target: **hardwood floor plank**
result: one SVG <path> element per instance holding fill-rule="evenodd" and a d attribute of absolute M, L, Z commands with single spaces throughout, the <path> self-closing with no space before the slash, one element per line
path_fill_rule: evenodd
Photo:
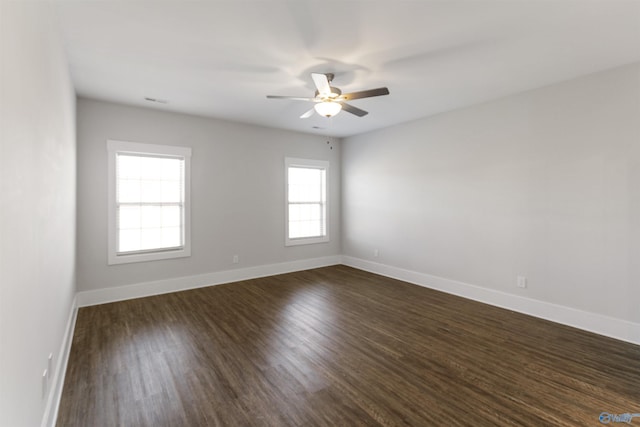
<path fill-rule="evenodd" d="M 552 426 L 598 425 L 599 413 L 640 413 L 640 347 L 557 324 L 346 267 L 336 266 L 79 309 L 58 419 L 58 426 L 425 426 L 437 425 Z"/>

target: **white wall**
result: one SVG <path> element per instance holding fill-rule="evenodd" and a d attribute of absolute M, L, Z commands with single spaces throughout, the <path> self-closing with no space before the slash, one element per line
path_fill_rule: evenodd
<path fill-rule="evenodd" d="M 75 197 L 76 160 L 75 137 L 75 96 L 69 77 L 66 60 L 53 20 L 49 2 L 3 2 L 0 6 L 1 25 L 0 48 L 0 130 L 0 192 L 2 199 L 0 221 L 0 426 L 38 426 L 43 418 L 47 400 L 55 393 L 42 396 L 41 375 L 46 368 L 49 352 L 54 354 L 52 380 L 59 375 L 63 341 L 75 291 L 74 279 L 75 257 Z"/>
<path fill-rule="evenodd" d="M 345 139 L 342 146 L 343 178 L 343 251 L 346 256 L 452 280 L 636 323 L 640 320 L 640 67 L 639 63 L 464 109 Z M 528 277 L 528 289 L 516 288 L 516 275 Z M 372 257 L 375 249 L 379 249 L 379 258 Z"/>
<path fill-rule="evenodd" d="M 78 290 L 85 291 L 199 275 L 228 270 L 321 257 L 336 256 L 341 253 L 340 226 L 340 146 L 334 139 L 167 112 L 151 109 L 132 107 L 81 98 L 78 103 Z M 192 147 L 192 256 L 188 258 L 107 266 L 107 139 Z M 290 247 L 284 247 L 284 156 L 330 160 L 330 243 Z M 239 255 L 240 263 L 232 264 L 233 254 Z"/>

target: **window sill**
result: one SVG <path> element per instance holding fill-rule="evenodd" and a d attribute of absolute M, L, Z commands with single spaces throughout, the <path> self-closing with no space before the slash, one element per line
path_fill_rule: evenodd
<path fill-rule="evenodd" d="M 114 254 L 109 254 L 108 265 L 113 265 L 131 263 L 145 262 L 178 258 L 188 257 L 191 255 L 190 248 L 185 248 L 181 249 L 175 250 L 133 254 L 118 255 Z"/>
<path fill-rule="evenodd" d="M 322 237 L 316 237 L 302 238 L 290 239 L 288 237 L 285 241 L 285 246 L 292 246 L 305 245 L 329 242 L 329 236 L 324 236 Z"/>

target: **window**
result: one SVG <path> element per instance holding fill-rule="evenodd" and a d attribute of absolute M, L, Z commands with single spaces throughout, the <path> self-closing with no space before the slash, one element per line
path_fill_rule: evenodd
<path fill-rule="evenodd" d="M 330 163 L 326 161 L 286 158 L 285 163 L 286 189 L 286 237 L 285 246 L 325 242 L 329 242 L 327 214 L 328 210 L 327 201 L 327 175 Z"/>
<path fill-rule="evenodd" d="M 156 260 L 190 256 L 190 222 L 189 205 L 191 148 L 113 141 L 108 141 L 108 226 L 109 230 L 108 243 L 108 264 L 116 264 Z"/>

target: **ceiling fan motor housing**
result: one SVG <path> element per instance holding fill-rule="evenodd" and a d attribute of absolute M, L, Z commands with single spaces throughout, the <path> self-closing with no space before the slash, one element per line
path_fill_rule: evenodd
<path fill-rule="evenodd" d="M 338 88 L 334 87 L 330 87 L 331 94 L 328 95 L 323 98 L 327 98 L 332 99 L 341 95 L 342 93 L 342 91 Z M 317 89 L 315 92 L 315 97 L 318 97 L 319 93 L 319 92 Z"/>

